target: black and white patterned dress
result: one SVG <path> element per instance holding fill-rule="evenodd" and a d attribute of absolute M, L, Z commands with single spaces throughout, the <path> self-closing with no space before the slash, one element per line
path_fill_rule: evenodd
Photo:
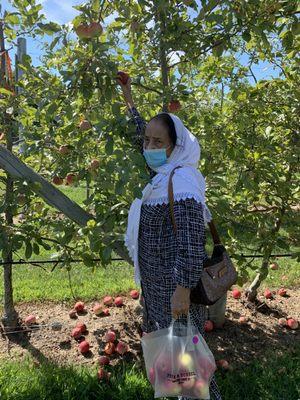
<path fill-rule="evenodd" d="M 201 273 L 203 260 L 208 257 L 205 251 L 206 236 L 202 202 L 197 201 L 193 198 L 184 198 L 174 202 L 174 214 L 177 226 L 177 235 L 175 236 L 171 219 L 169 203 L 153 204 L 142 203 L 141 211 L 138 242 L 138 259 L 140 271 L 142 290 L 145 305 L 142 330 L 148 333 L 155 330 L 166 328 L 170 325 L 172 319 L 171 308 L 171 298 L 178 284 L 184 287 L 190 288 L 195 287 Z M 133 140 L 136 147 L 143 153 L 143 136 L 146 123 L 134 107 L 128 110 L 136 126 L 136 135 Z M 206 318 L 206 307 L 191 303 L 190 308 L 191 321 L 199 330 L 205 338 L 204 325 Z M 221 400 L 221 396 L 215 380 L 214 375 L 210 385 L 210 398 L 216 400 Z M 186 325 L 186 316 L 181 316 L 178 320 Z M 157 173 L 148 167 L 151 179 Z M 183 400 L 187 397 L 181 398 Z"/>

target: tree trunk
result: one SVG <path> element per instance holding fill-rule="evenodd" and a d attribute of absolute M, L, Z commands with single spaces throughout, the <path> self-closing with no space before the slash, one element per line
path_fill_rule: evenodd
<path fill-rule="evenodd" d="M 12 277 L 12 268 L 13 254 L 11 244 L 7 239 L 8 251 L 5 253 L 4 262 L 8 264 L 3 265 L 4 271 L 4 314 L 2 318 L 3 325 L 9 330 L 14 330 L 18 324 L 18 315 L 14 307 Z M 5 202 L 6 206 L 5 215 L 6 224 L 12 226 L 13 224 L 13 216 L 11 210 L 11 204 L 13 200 L 13 179 L 6 173 L 6 183 Z M 6 135 L 6 142 L 7 148 L 10 152 L 12 149 L 12 134 L 10 128 L 10 118 L 5 114 L 2 116 Z M 5 74 L 6 72 L 5 57 L 1 57 L 1 64 L 0 87 L 3 87 L 6 79 Z M 5 47 L 3 31 L 3 24 L 0 22 L 0 49 L 2 56 L 5 51 Z"/>

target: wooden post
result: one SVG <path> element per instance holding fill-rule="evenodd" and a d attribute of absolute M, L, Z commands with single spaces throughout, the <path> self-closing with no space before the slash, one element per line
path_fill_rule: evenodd
<path fill-rule="evenodd" d="M 19 37 L 17 40 L 17 52 L 15 56 L 15 72 L 16 90 L 17 94 L 20 94 L 22 90 L 18 85 L 18 82 L 22 76 L 24 72 L 20 67 L 20 64 L 22 64 L 24 55 L 26 55 L 26 39 L 24 38 Z M 19 127 L 19 133 L 17 143 L 13 143 L 16 144 L 20 143 L 19 152 L 20 153 L 24 153 L 26 147 L 22 133 L 23 128 L 20 124 Z"/>
<path fill-rule="evenodd" d="M 6 235 L 5 242 L 6 240 L 6 250 L 4 258 L 5 265 L 3 265 L 4 273 L 4 314 L 1 320 L 4 326 L 8 329 L 14 330 L 18 323 L 18 315 L 14 307 L 12 277 L 12 267 L 13 255 L 11 243 Z M 13 194 L 14 184 L 13 179 L 7 172 L 6 177 L 5 200 L 6 209 L 5 210 L 5 220 L 7 225 L 13 225 L 13 215 L 11 209 L 11 205 L 13 201 Z M 0 19 L 0 44 L 1 64 L 0 83 L 0 87 L 4 87 L 8 80 L 6 76 L 6 58 L 4 57 L 5 51 L 5 46 L 3 26 L 3 23 Z M 6 144 L 7 148 L 6 151 L 11 151 L 12 149 L 13 142 L 12 138 L 11 119 L 8 114 L 4 113 L 2 116 L 3 128 L 6 138 Z"/>
<path fill-rule="evenodd" d="M 20 178 L 32 183 L 38 183 L 32 189 L 45 200 L 48 204 L 57 209 L 76 223 L 81 226 L 85 226 L 90 219 L 94 219 L 93 215 L 88 213 L 76 203 L 69 199 L 66 195 L 29 167 L 11 152 L 7 150 L 4 146 L 0 145 L 0 168 L 4 169 L 8 174 L 14 178 L 20 179 Z M 124 245 L 124 242 L 120 240 L 115 243 L 113 250 L 126 261 L 131 264 L 133 264 Z M 110 245 L 111 240 L 107 240 L 107 244 Z"/>

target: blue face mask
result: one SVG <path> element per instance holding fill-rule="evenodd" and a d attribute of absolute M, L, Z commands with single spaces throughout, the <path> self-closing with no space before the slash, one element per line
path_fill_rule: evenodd
<path fill-rule="evenodd" d="M 156 168 L 161 166 L 166 163 L 168 158 L 167 159 L 166 151 L 171 145 L 166 148 L 162 149 L 154 149 L 144 150 L 143 152 L 144 158 L 145 156 L 146 161 L 150 168 Z"/>

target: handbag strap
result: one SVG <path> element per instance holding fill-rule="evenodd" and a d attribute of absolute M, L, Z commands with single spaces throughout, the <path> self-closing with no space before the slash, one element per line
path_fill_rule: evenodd
<path fill-rule="evenodd" d="M 177 227 L 174 215 L 174 200 L 173 185 L 172 178 L 176 169 L 182 167 L 180 166 L 176 166 L 172 171 L 170 175 L 168 186 L 168 193 L 170 206 L 171 216 L 173 226 L 175 234 L 177 234 Z M 221 241 L 215 225 L 212 219 L 208 224 L 212 237 L 215 246 L 216 245 L 221 245 Z"/>

